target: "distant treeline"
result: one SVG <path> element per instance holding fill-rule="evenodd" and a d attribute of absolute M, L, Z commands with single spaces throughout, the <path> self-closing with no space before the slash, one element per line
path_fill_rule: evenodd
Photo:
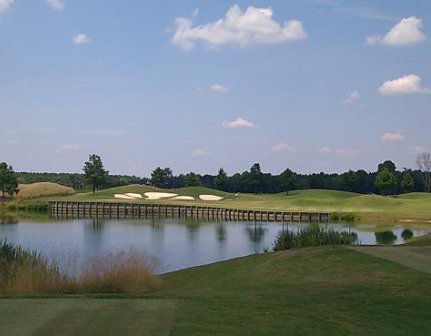
<path fill-rule="evenodd" d="M 150 179 L 144 179 L 139 182 L 142 184 L 150 184 L 158 187 L 175 188 L 200 185 L 229 192 L 260 193 L 278 193 L 298 189 L 325 189 L 349 191 L 366 194 L 370 193 L 394 195 L 404 193 L 418 191 L 418 192 L 429 191 L 429 187 L 426 187 L 423 171 L 407 169 L 401 171 L 397 170 L 395 164 L 391 161 L 386 161 L 378 165 L 376 172 L 368 172 L 364 170 L 348 171 L 341 174 L 331 173 L 298 174 L 288 169 L 278 175 L 262 172 L 259 163 L 254 164 L 249 170 L 229 176 L 222 168 L 217 175 L 199 175 L 193 172 L 174 176 L 170 168 L 155 168 Z"/>
<path fill-rule="evenodd" d="M 296 173 L 288 169 L 278 175 L 262 172 L 258 163 L 254 164 L 249 171 L 234 174 L 229 176 L 222 168 L 217 175 L 202 175 L 192 172 L 186 174 L 174 175 L 170 168 L 156 168 L 151 175 L 151 178 L 140 178 L 135 176 L 119 175 L 110 175 L 102 188 L 107 188 L 132 184 L 140 184 L 151 185 L 162 188 L 179 188 L 189 186 L 202 186 L 217 189 L 228 192 L 259 193 L 278 193 L 298 189 L 325 189 L 349 191 L 366 194 L 370 193 L 394 195 L 404 193 L 417 191 L 418 192 L 429 191 L 429 187 L 426 186 L 423 171 L 407 169 L 401 171 L 397 170 L 395 164 L 391 161 L 386 161 L 378 165 L 376 172 L 368 172 L 364 170 L 350 171 L 339 174 L 334 173 L 330 174 L 324 173 L 302 174 Z M 48 182 L 53 182 L 72 187 L 77 190 L 88 190 L 92 188 L 87 185 L 83 174 L 55 173 L 29 173 L 19 172 L 17 175 L 19 183 Z"/>

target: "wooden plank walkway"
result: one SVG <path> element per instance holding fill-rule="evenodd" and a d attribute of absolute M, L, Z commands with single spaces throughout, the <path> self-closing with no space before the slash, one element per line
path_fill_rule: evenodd
<path fill-rule="evenodd" d="M 105 217 L 108 218 L 134 218 L 157 217 L 184 218 L 193 218 L 211 220 L 217 219 L 234 221 L 299 222 L 328 222 L 330 217 L 330 213 L 322 212 L 308 212 L 286 211 L 263 210 L 232 209 L 204 206 L 190 206 L 159 204 L 146 204 L 99 202 L 56 201 L 49 201 L 49 213 L 51 217 L 66 218 L 70 217 L 75 218 Z"/>

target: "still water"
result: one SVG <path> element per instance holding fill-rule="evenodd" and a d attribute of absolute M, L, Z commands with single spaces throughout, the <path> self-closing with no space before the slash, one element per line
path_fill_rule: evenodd
<path fill-rule="evenodd" d="M 35 249 L 46 255 L 60 257 L 74 254 L 82 261 L 111 252 L 136 248 L 144 251 L 157 258 L 160 264 L 160 272 L 166 272 L 257 253 L 272 249 L 273 242 L 280 231 L 286 229 L 295 231 L 308 225 L 303 223 L 266 223 L 201 221 L 181 219 L 172 219 L 149 218 L 145 219 L 111 219 L 25 220 L 0 220 L 0 240 L 5 239 L 31 249 Z M 357 225 L 337 223 L 320 225 L 338 230 L 357 233 L 359 244 L 402 244 L 408 236 L 421 236 L 429 233 L 431 229 L 411 228 L 407 231 L 401 225 L 384 230 L 374 225 Z"/>

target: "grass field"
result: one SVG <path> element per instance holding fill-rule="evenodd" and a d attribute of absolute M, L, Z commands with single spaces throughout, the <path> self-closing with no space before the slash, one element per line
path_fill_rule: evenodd
<path fill-rule="evenodd" d="M 69 297 L 22 299 L 16 298 L 0 299 L 0 323 L 3 335 L 158 335 L 260 335 L 418 335 L 431 334 L 429 319 L 431 312 L 431 275 L 401 264 L 343 247 L 323 247 L 251 256 L 163 275 L 164 288 L 149 297 L 114 296 L 102 298 Z"/>
<path fill-rule="evenodd" d="M 74 189 L 69 187 L 64 186 L 56 183 L 46 182 L 37 182 L 39 183 L 25 184 L 20 184 L 18 187 L 19 191 L 18 195 L 18 199 L 28 199 L 44 197 L 51 196 L 55 196 L 70 195 L 75 193 Z"/>
<path fill-rule="evenodd" d="M 413 193 L 391 197 L 385 197 L 377 195 L 366 195 L 340 191 L 324 190 L 303 190 L 293 191 L 286 195 L 285 193 L 256 195 L 252 194 L 240 194 L 236 197 L 235 195 L 210 189 L 198 187 L 168 190 L 181 195 L 197 197 L 201 194 L 212 194 L 224 197 L 224 200 L 216 202 L 190 201 L 157 200 L 152 202 L 159 203 L 190 205 L 210 204 L 221 207 L 246 209 L 300 211 L 310 211 L 354 213 L 364 220 L 369 221 L 382 221 L 391 222 L 397 220 L 406 220 L 431 221 L 431 193 Z M 99 200 L 117 202 L 113 194 L 130 192 L 143 194 L 148 191 L 166 191 L 166 189 L 159 189 L 151 187 L 136 185 L 127 186 L 109 189 L 94 193 L 86 193 L 67 196 L 69 200 L 95 201 Z"/>

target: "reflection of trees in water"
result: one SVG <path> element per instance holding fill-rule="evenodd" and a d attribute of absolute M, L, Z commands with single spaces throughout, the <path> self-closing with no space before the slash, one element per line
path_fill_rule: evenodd
<path fill-rule="evenodd" d="M 18 219 L 14 217 L 1 217 L 0 220 L 0 224 L 5 225 L 14 224 L 18 224 Z"/>
<path fill-rule="evenodd" d="M 220 241 L 224 241 L 227 237 L 227 231 L 224 222 L 219 222 L 216 227 L 216 231 L 217 239 Z"/>
<path fill-rule="evenodd" d="M 375 232 L 375 234 L 376 242 L 379 244 L 389 245 L 394 243 L 397 238 L 397 237 L 392 231 L 388 230 L 388 231 Z"/>
<path fill-rule="evenodd" d="M 250 242 L 252 242 L 254 246 L 255 253 L 257 253 L 260 249 L 259 250 L 260 245 L 263 240 L 264 237 L 267 230 L 267 228 L 266 228 L 260 224 L 254 223 L 255 224 L 251 226 L 247 226 L 245 229 L 248 235 Z"/>
<path fill-rule="evenodd" d="M 157 217 L 151 217 L 150 222 L 151 228 L 155 230 L 160 230 L 164 228 L 164 224 L 162 219 Z"/>
<path fill-rule="evenodd" d="M 414 237 L 414 234 L 412 230 L 408 229 L 404 229 L 401 234 L 401 235 L 405 242 L 406 241 Z"/>
<path fill-rule="evenodd" d="M 95 217 L 97 218 L 93 218 L 85 220 L 84 225 L 85 229 L 90 232 L 93 233 L 100 233 L 103 231 L 105 224 L 105 219 Z"/>
<path fill-rule="evenodd" d="M 201 223 L 199 220 L 191 218 L 186 218 L 183 223 L 185 224 L 188 234 L 190 239 L 193 240 L 195 239 L 199 230 Z"/>

